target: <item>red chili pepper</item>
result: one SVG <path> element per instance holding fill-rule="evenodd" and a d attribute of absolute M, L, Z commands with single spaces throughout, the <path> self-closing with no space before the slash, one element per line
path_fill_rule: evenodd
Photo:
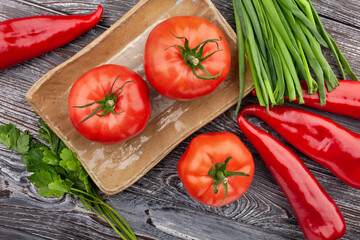
<path fill-rule="evenodd" d="M 45 15 L 14 19 L 0 22 L 0 70 L 4 69 L 19 63 L 36 57 L 60 47 L 75 39 L 95 26 L 100 20 L 104 9 L 99 5 L 96 11 L 91 14 L 87 15 L 61 16 L 55 15 Z"/>
<path fill-rule="evenodd" d="M 266 108 L 256 105 L 251 105 L 243 108 L 242 115 L 255 115 L 263 120 L 288 141 L 292 145 L 317 162 L 327 168 L 335 175 L 345 183 L 355 188 L 360 189 L 360 135 L 353 132 L 322 116 L 299 109 L 287 107 L 279 107 L 271 108 L 267 115 Z"/>
<path fill-rule="evenodd" d="M 307 85 L 305 81 L 301 81 L 303 96 L 305 103 L 304 105 L 330 112 L 345 116 L 351 117 L 360 120 L 360 81 L 339 80 L 340 85 L 330 92 L 326 91 L 326 105 L 322 106 L 320 105 L 319 94 L 308 94 L 307 89 Z M 256 97 L 256 92 L 254 91 L 251 93 Z M 295 102 L 298 103 L 297 99 Z M 285 99 L 288 101 L 288 98 Z"/>
<path fill-rule="evenodd" d="M 292 208 L 299 224 L 304 234 L 307 239 L 338 239 L 344 235 L 346 228 L 343 216 L 337 206 L 316 180 L 307 168 L 295 154 L 287 148 L 279 141 L 270 135 L 247 122 L 243 116 L 246 112 L 241 112 L 238 118 L 238 123 L 241 130 L 255 147 L 261 156 L 276 181 L 282 189 Z"/>

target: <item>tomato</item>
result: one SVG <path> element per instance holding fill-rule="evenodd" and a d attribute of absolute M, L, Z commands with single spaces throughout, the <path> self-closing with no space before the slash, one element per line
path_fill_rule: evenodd
<path fill-rule="evenodd" d="M 177 100 L 189 100 L 201 97 L 215 90 L 218 85 L 225 79 L 229 72 L 231 60 L 230 50 L 227 42 L 223 34 L 215 25 L 204 19 L 192 16 L 180 16 L 170 18 L 157 25 L 151 32 L 146 42 L 144 56 L 144 68 L 147 79 L 152 86 L 161 94 L 169 98 Z"/>
<path fill-rule="evenodd" d="M 147 84 L 138 74 L 123 66 L 107 64 L 90 70 L 76 80 L 71 89 L 68 100 L 68 107 L 70 119 L 76 130 L 87 139 L 104 144 L 113 144 L 125 141 L 135 136 L 144 129 L 151 115 L 151 110 L 149 98 L 149 92 Z"/>
<path fill-rule="evenodd" d="M 190 143 L 187 149 L 179 161 L 178 166 L 178 174 L 188 194 L 196 200 L 206 205 L 218 207 L 228 204 L 238 199 L 246 192 L 250 185 L 254 174 L 254 162 L 251 154 L 238 137 L 231 133 L 223 132 L 211 133 L 198 135 Z"/>

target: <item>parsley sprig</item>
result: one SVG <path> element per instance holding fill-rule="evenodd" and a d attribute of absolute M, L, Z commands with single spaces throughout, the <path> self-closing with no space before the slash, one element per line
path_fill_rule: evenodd
<path fill-rule="evenodd" d="M 132 240 L 137 238 L 123 218 L 112 208 L 103 201 L 98 192 L 98 189 L 89 177 L 86 171 L 78 160 L 75 153 L 70 150 L 66 146 L 54 132 L 47 126 L 43 120 L 40 120 L 40 127 L 38 136 L 48 142 L 51 147 L 39 142 L 33 142 L 31 137 L 26 130 L 22 133 L 12 124 L 0 125 L 0 143 L 4 144 L 8 149 L 17 151 L 22 156 L 21 161 L 26 167 L 27 171 L 33 173 L 28 179 L 39 189 L 37 193 L 44 197 L 54 197 L 59 198 L 65 194 L 70 194 L 78 197 L 87 210 L 92 210 L 106 220 L 118 235 L 124 240 L 128 239 Z"/>

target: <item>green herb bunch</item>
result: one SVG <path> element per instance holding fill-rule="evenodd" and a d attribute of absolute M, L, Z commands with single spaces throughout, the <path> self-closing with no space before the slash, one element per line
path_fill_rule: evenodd
<path fill-rule="evenodd" d="M 287 96 L 291 102 L 298 99 L 299 103 L 304 103 L 300 79 L 306 80 L 309 94 L 319 93 L 321 106 L 326 104 L 326 87 L 329 92 L 335 89 L 339 84 L 336 76 L 322 53 L 322 47 L 329 48 L 332 52 L 337 62 L 343 79 L 346 80 L 345 71 L 353 80 L 358 80 L 336 43 L 325 29 L 317 13 L 310 0 L 233 0 L 238 40 L 240 89 L 238 105 L 236 110 L 238 114 L 243 93 L 245 65 L 245 53 L 247 54 L 254 85 L 260 105 L 265 106 L 282 104 Z M 316 76 L 317 82 L 312 77 L 313 72 Z"/>
<path fill-rule="evenodd" d="M 87 173 L 78 160 L 75 153 L 70 150 L 66 146 L 52 131 L 43 120 L 40 120 L 40 127 L 38 136 L 48 142 L 51 147 L 39 142 L 34 143 L 26 130 L 22 133 L 12 124 L 0 125 L 0 142 L 4 144 L 8 149 L 17 151 L 22 156 L 21 160 L 26 166 L 27 171 L 33 173 L 28 179 L 39 189 L 37 193 L 44 197 L 54 197 L 59 198 L 65 194 L 70 194 L 78 197 L 87 210 L 92 210 L 107 221 L 117 234 L 123 239 L 136 239 L 135 235 L 123 218 L 113 209 L 102 200 L 98 192 L 98 189 L 89 177 Z"/>

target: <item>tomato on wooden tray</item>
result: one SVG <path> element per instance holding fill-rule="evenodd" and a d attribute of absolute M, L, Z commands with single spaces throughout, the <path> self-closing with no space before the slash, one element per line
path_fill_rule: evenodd
<path fill-rule="evenodd" d="M 228 74 L 230 69 L 231 57 L 228 44 L 222 32 L 213 24 L 206 20 L 199 17 L 189 16 L 179 16 L 170 18 L 157 25 L 151 32 L 146 43 L 144 55 L 144 67 L 146 76 L 150 84 L 161 94 L 169 98 L 177 100 L 189 100 L 201 97 L 215 90 L 218 85 L 225 79 Z"/>
<path fill-rule="evenodd" d="M 246 192 L 250 185 L 254 174 L 254 162 L 250 152 L 236 135 L 226 132 L 220 132 L 218 133 L 211 133 L 198 135 L 190 143 L 187 149 L 179 161 L 178 166 L 178 174 L 188 194 L 196 200 L 206 205 L 218 207 L 228 204 L 238 199 Z"/>
<path fill-rule="evenodd" d="M 149 92 L 147 84 L 138 74 L 126 67 L 117 65 L 108 64 L 90 70 L 76 80 L 71 89 L 68 100 L 68 106 L 70 119 L 76 130 L 87 139 L 104 144 L 116 144 L 127 140 L 133 137 L 142 131 L 145 127 L 151 115 L 151 110 L 149 98 Z"/>

